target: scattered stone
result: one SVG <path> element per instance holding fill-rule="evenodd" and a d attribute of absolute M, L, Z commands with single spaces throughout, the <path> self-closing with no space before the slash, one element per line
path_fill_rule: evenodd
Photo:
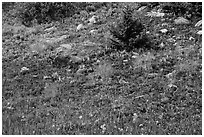
<path fill-rule="evenodd" d="M 190 40 L 194 40 L 195 38 L 191 36 L 189 39 Z"/>
<path fill-rule="evenodd" d="M 200 30 L 195 34 L 202 35 L 202 30 Z"/>
<path fill-rule="evenodd" d="M 59 85 L 58 85 L 55 83 L 45 83 L 44 91 L 43 91 L 45 98 L 54 98 L 57 94 Z"/>
<path fill-rule="evenodd" d="M 162 26 L 168 26 L 170 24 L 166 23 L 162 23 Z"/>
<path fill-rule="evenodd" d="M 168 79 L 172 79 L 174 76 L 176 72 L 176 70 L 174 70 L 174 71 L 166 75 L 165 75 Z"/>
<path fill-rule="evenodd" d="M 147 75 L 150 77 L 154 77 L 158 75 L 158 73 L 151 73 Z"/>
<path fill-rule="evenodd" d="M 150 34 L 150 31 L 147 31 L 146 34 Z"/>
<path fill-rule="evenodd" d="M 29 68 L 25 67 L 22 67 L 20 71 L 20 73 L 23 73 L 24 74 L 29 71 Z"/>
<path fill-rule="evenodd" d="M 138 58 L 139 56 L 139 54 L 135 52 L 133 52 L 133 54 L 132 58 Z"/>
<path fill-rule="evenodd" d="M 76 73 L 79 74 L 83 74 L 86 70 L 85 65 L 80 65 L 80 66 Z"/>
<path fill-rule="evenodd" d="M 177 86 L 171 83 L 167 85 L 169 86 L 167 87 L 171 88 L 174 87 L 172 88 L 177 88 Z"/>
<path fill-rule="evenodd" d="M 35 43 L 33 44 L 32 44 L 29 46 L 31 51 L 37 53 L 42 52 L 47 49 L 48 45 L 41 43 Z"/>
<path fill-rule="evenodd" d="M 167 39 L 167 41 L 172 43 L 176 41 L 176 40 L 172 38 L 168 38 L 170 39 Z"/>
<path fill-rule="evenodd" d="M 130 83 L 122 79 L 120 79 L 119 82 L 121 84 L 127 84 Z"/>
<path fill-rule="evenodd" d="M 98 64 L 102 61 L 98 60 L 97 59 L 96 64 Z"/>
<path fill-rule="evenodd" d="M 26 35 L 37 34 L 39 31 L 40 33 L 40 29 L 36 27 L 37 28 L 32 27 L 30 28 L 26 28 L 25 36 Z"/>
<path fill-rule="evenodd" d="M 132 119 L 133 117 L 133 123 L 136 123 L 138 119 L 138 115 L 135 113 L 134 112 Z"/>
<path fill-rule="evenodd" d="M 86 7 L 86 11 L 91 12 L 95 12 L 96 10 L 96 8 L 92 5 Z"/>
<path fill-rule="evenodd" d="M 93 16 L 89 19 L 89 23 L 95 24 L 96 22 L 97 16 L 93 15 L 95 16 Z"/>
<path fill-rule="evenodd" d="M 71 59 L 72 63 L 80 63 L 84 60 L 83 59 L 77 56 L 71 56 Z"/>
<path fill-rule="evenodd" d="M 165 14 L 166 13 L 154 12 L 148 12 L 146 16 L 155 17 L 163 17 Z"/>
<path fill-rule="evenodd" d="M 94 24 L 93 23 L 89 23 L 86 25 L 90 26 Z"/>
<path fill-rule="evenodd" d="M 94 33 L 98 31 L 96 30 L 91 30 L 90 33 Z"/>
<path fill-rule="evenodd" d="M 135 59 L 139 57 L 137 55 L 133 55 L 133 56 L 131 57 Z"/>
<path fill-rule="evenodd" d="M 57 30 L 57 29 L 54 25 L 53 27 L 47 28 L 43 31 L 48 32 L 49 32 Z"/>
<path fill-rule="evenodd" d="M 61 81 L 61 78 L 57 72 L 56 72 L 52 74 L 52 79 L 54 80 Z"/>
<path fill-rule="evenodd" d="M 161 100 L 162 103 L 167 103 L 169 100 L 169 98 L 167 97 L 163 97 Z"/>
<path fill-rule="evenodd" d="M 84 28 L 83 24 L 79 24 L 77 27 L 77 31 L 78 31 Z"/>
<path fill-rule="evenodd" d="M 143 6 L 141 7 L 136 11 L 140 12 L 145 10 L 146 8 L 147 10 L 147 6 Z"/>
<path fill-rule="evenodd" d="M 166 29 L 161 29 L 160 32 L 163 33 L 167 33 L 169 31 Z"/>
<path fill-rule="evenodd" d="M 55 49 L 53 53 L 54 54 L 62 58 L 66 58 L 70 56 L 71 54 L 71 50 L 68 49 L 68 50 L 64 47 L 59 47 Z"/>
<path fill-rule="evenodd" d="M 44 76 L 43 79 L 46 80 L 53 78 L 49 76 Z"/>
<path fill-rule="evenodd" d="M 65 50 L 69 50 L 69 52 L 72 48 L 72 45 L 70 44 L 63 44 L 59 46 L 67 49 Z"/>
<path fill-rule="evenodd" d="M 202 20 L 198 21 L 195 25 L 195 27 L 198 27 L 202 25 Z"/>
<path fill-rule="evenodd" d="M 85 10 L 81 10 L 80 13 L 81 16 L 87 18 L 89 15 L 87 11 Z"/>
<path fill-rule="evenodd" d="M 81 44 L 87 47 L 92 47 L 97 45 L 97 43 L 94 43 L 88 40 L 84 42 Z"/>
<path fill-rule="evenodd" d="M 174 20 L 174 23 L 177 24 L 190 24 L 190 21 L 182 17 L 178 17 L 178 18 Z"/>
<path fill-rule="evenodd" d="M 162 17 L 161 22 L 163 22 L 167 19 L 163 18 Z"/>
<path fill-rule="evenodd" d="M 63 35 L 61 36 L 57 38 L 56 37 L 56 42 L 59 42 L 69 37 L 68 35 Z"/>
<path fill-rule="evenodd" d="M 53 45 L 53 46 L 62 41 L 68 37 L 70 36 L 67 35 L 63 35 L 61 36 L 50 38 L 42 38 L 38 39 L 38 43 L 41 43 L 42 45 L 42 43 L 46 45 Z"/>
<path fill-rule="evenodd" d="M 13 32 L 13 34 L 18 34 L 26 31 L 26 27 L 23 25 L 18 26 L 20 25 L 14 25 L 16 26 L 12 26 Z"/>
<path fill-rule="evenodd" d="M 165 46 L 166 45 L 162 42 L 159 46 L 160 48 L 164 48 Z"/>
<path fill-rule="evenodd" d="M 33 78 L 37 78 L 39 76 L 37 75 L 32 75 Z"/>

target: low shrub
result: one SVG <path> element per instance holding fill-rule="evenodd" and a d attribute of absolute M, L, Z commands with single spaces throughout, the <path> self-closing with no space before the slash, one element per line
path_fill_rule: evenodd
<path fill-rule="evenodd" d="M 2 2 L 2 10 L 3 12 L 8 11 L 12 9 L 15 3 L 13 2 Z"/>
<path fill-rule="evenodd" d="M 66 17 L 69 17 L 79 11 L 80 7 L 84 7 L 82 6 L 83 4 L 80 6 L 79 5 L 78 3 L 66 2 L 32 2 L 24 3 L 20 2 L 15 4 L 15 7 L 17 11 L 17 17 L 19 17 L 24 25 L 27 26 L 31 26 L 34 20 L 37 24 L 40 24 L 52 21 L 60 20 Z"/>
<path fill-rule="evenodd" d="M 107 82 L 112 75 L 113 75 L 114 69 L 115 68 L 113 68 L 111 63 L 107 61 L 105 61 L 101 63 L 100 62 L 99 67 L 98 65 L 95 69 L 95 74 L 101 77 L 102 81 Z"/>
<path fill-rule="evenodd" d="M 114 49 L 115 49 L 119 51 L 124 51 L 122 50 L 130 51 L 134 49 L 135 48 L 146 48 L 150 45 L 145 44 L 148 40 L 144 32 L 144 25 L 138 20 L 140 19 L 133 19 L 132 12 L 133 14 L 133 10 L 128 6 L 123 10 L 123 17 L 122 22 L 118 23 L 116 26 L 112 26 L 110 30 L 111 35 L 112 33 L 112 38 L 110 38 L 111 47 L 109 48 Z"/>
<path fill-rule="evenodd" d="M 192 18 L 194 16 L 202 17 L 202 2 L 163 2 L 159 4 L 161 5 L 163 11 L 166 12 L 171 12 L 175 14 L 177 16 L 184 16 L 190 14 Z"/>

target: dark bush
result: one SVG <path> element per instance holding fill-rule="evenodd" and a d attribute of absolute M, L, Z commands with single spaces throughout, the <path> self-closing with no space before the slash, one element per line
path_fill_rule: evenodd
<path fill-rule="evenodd" d="M 13 7 L 15 3 L 13 2 L 2 2 L 2 10 L 4 11 L 8 11 L 13 8 Z"/>
<path fill-rule="evenodd" d="M 110 39 L 111 45 L 111 49 L 115 49 L 120 51 L 124 50 L 129 51 L 133 50 L 135 48 L 146 48 L 146 43 L 148 40 L 143 30 L 144 30 L 144 27 L 142 23 L 137 19 L 133 19 L 132 14 L 133 10 L 131 9 L 127 6 L 123 11 L 124 15 L 121 23 L 118 23 L 117 26 L 112 26 L 110 30 L 111 34 L 112 34 L 113 38 Z"/>
<path fill-rule="evenodd" d="M 164 2 L 159 4 L 161 5 L 164 12 L 171 12 L 175 14 L 177 16 L 184 16 L 190 14 L 191 14 L 191 17 L 195 16 L 202 17 L 202 2 Z"/>
<path fill-rule="evenodd" d="M 18 12 L 18 15 L 22 21 L 23 24 L 27 26 L 30 26 L 34 20 L 39 24 L 46 23 L 46 22 L 60 20 L 66 17 L 70 17 L 78 11 L 79 11 L 80 7 L 82 7 L 86 3 L 79 5 L 78 3 L 66 2 L 30 2 L 26 3 L 16 3 L 16 8 Z"/>

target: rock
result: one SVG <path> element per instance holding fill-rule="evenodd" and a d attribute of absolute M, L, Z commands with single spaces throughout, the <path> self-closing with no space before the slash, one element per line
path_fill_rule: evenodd
<path fill-rule="evenodd" d="M 95 24 L 97 21 L 96 22 L 97 16 L 93 15 L 95 16 L 93 16 L 89 19 L 89 23 Z"/>
<path fill-rule="evenodd" d="M 88 25 L 89 26 L 93 25 L 94 24 L 89 22 Z"/>
<path fill-rule="evenodd" d="M 81 74 L 83 74 L 86 70 L 85 65 L 80 65 L 79 68 L 76 73 L 80 75 Z"/>
<path fill-rule="evenodd" d="M 29 68 L 25 67 L 22 67 L 20 71 L 20 73 L 24 73 L 23 74 L 29 71 Z"/>
<path fill-rule="evenodd" d="M 154 12 L 148 12 L 146 16 L 155 17 L 163 17 L 165 14 L 166 13 Z"/>
<path fill-rule="evenodd" d="M 56 37 L 52 38 L 48 38 L 44 39 L 43 38 L 38 41 L 42 41 L 40 42 L 48 44 L 50 45 L 53 45 L 58 43 L 62 41 L 68 37 L 70 36 L 66 35 L 63 35 L 61 36 Z"/>
<path fill-rule="evenodd" d="M 35 28 L 31 27 L 33 28 L 26 28 L 25 36 L 26 35 L 36 34 L 40 32 L 40 31 L 37 27 Z"/>
<path fill-rule="evenodd" d="M 167 19 L 162 18 L 161 21 L 162 22 L 163 22 Z"/>
<path fill-rule="evenodd" d="M 54 25 L 53 27 L 47 28 L 43 31 L 48 32 L 49 32 L 57 30 L 57 29 Z"/>
<path fill-rule="evenodd" d="M 191 36 L 189 39 L 190 40 L 194 40 L 195 38 Z"/>
<path fill-rule="evenodd" d="M 74 63 L 80 63 L 84 60 L 83 59 L 77 56 L 71 56 L 71 62 Z"/>
<path fill-rule="evenodd" d="M 71 51 L 66 49 L 65 47 L 59 47 L 55 49 L 54 54 L 62 58 L 65 58 L 70 56 L 71 55 Z"/>
<path fill-rule="evenodd" d="M 48 80 L 52 78 L 51 76 L 43 76 L 44 81 L 45 80 Z"/>
<path fill-rule="evenodd" d="M 96 30 L 91 30 L 90 33 L 94 33 L 98 31 Z"/>
<path fill-rule="evenodd" d="M 52 74 L 52 79 L 55 81 L 61 81 L 61 79 L 60 75 L 56 72 Z"/>
<path fill-rule="evenodd" d="M 172 38 L 168 38 L 170 39 L 167 39 L 167 41 L 172 43 L 176 41 L 176 40 Z"/>
<path fill-rule="evenodd" d="M 16 25 L 12 27 L 13 31 L 13 34 L 18 34 L 26 31 L 26 27 L 23 25 L 18 26 L 20 25 L 18 25 Z"/>
<path fill-rule="evenodd" d="M 169 31 L 166 29 L 161 29 L 160 32 L 163 33 L 167 33 Z"/>
<path fill-rule="evenodd" d="M 195 25 L 195 27 L 198 27 L 202 25 L 202 20 L 198 21 Z"/>
<path fill-rule="evenodd" d="M 42 52 L 48 48 L 48 45 L 41 43 L 35 43 L 33 44 L 32 44 L 29 46 L 31 51 L 34 52 L 38 52 L 36 53 Z"/>
<path fill-rule="evenodd" d="M 164 48 L 165 46 L 166 45 L 162 42 L 159 46 L 160 48 Z"/>
<path fill-rule="evenodd" d="M 55 38 L 53 38 L 53 42 L 56 43 L 60 42 L 69 37 L 68 35 L 63 35 Z"/>
<path fill-rule="evenodd" d="M 127 84 L 130 83 L 122 79 L 120 79 L 119 82 L 121 84 Z"/>
<path fill-rule="evenodd" d="M 88 40 L 86 42 L 85 40 L 82 44 L 83 46 L 88 47 L 92 47 L 97 45 L 97 43 L 94 43 Z"/>
<path fill-rule="evenodd" d="M 140 12 L 145 10 L 146 8 L 147 10 L 147 6 L 143 6 L 141 7 L 136 11 Z"/>
<path fill-rule="evenodd" d="M 84 28 L 83 24 L 79 24 L 77 27 L 77 31 L 78 31 Z"/>
<path fill-rule="evenodd" d="M 134 112 L 132 119 L 133 117 L 133 123 L 136 123 L 138 120 L 139 119 L 137 114 L 135 113 Z"/>
<path fill-rule="evenodd" d="M 147 31 L 146 34 L 150 34 L 150 31 Z"/>
<path fill-rule="evenodd" d="M 170 24 L 166 23 L 162 23 L 162 26 L 168 26 Z"/>
<path fill-rule="evenodd" d="M 202 30 L 200 30 L 195 34 L 202 35 Z"/>
<path fill-rule="evenodd" d="M 81 10 L 80 13 L 81 16 L 87 18 L 89 15 L 87 11 L 85 10 Z"/>
<path fill-rule="evenodd" d="M 177 24 L 190 24 L 190 21 L 182 17 L 178 17 L 178 18 L 174 20 L 174 23 Z"/>
<path fill-rule="evenodd" d="M 161 100 L 162 103 L 166 103 L 170 100 L 169 99 L 168 97 L 165 97 L 161 98 Z"/>
<path fill-rule="evenodd" d="M 96 8 L 92 5 L 86 7 L 86 11 L 91 12 L 95 12 L 96 10 Z"/>
<path fill-rule="evenodd" d="M 59 90 L 59 85 L 56 83 L 45 83 L 45 85 L 43 93 L 45 98 L 54 98 L 57 94 L 57 93 Z"/>
<path fill-rule="evenodd" d="M 63 44 L 59 46 L 67 49 L 65 50 L 67 50 L 71 51 L 72 47 L 72 45 L 70 44 Z"/>

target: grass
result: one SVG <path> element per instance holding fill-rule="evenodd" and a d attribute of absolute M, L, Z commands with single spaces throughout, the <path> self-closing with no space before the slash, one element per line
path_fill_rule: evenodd
<path fill-rule="evenodd" d="M 7 135 L 131 135 L 139 135 L 143 134 L 152 135 L 202 135 L 202 83 L 201 70 L 202 52 L 201 54 L 202 42 L 189 40 L 190 35 L 185 32 L 194 29 L 193 25 L 181 29 L 182 26 L 175 26 L 172 22 L 167 20 L 173 18 L 168 16 L 164 18 L 169 25 L 167 29 L 171 30 L 172 27 L 177 28 L 166 35 L 160 34 L 156 35 L 162 27 L 162 22 L 160 18 L 155 18 L 151 23 L 148 16 L 140 16 L 152 36 L 155 36 L 157 41 L 165 43 L 165 49 L 145 51 L 140 53 L 114 52 L 109 55 L 105 54 L 105 47 L 107 47 L 108 27 L 115 19 L 120 13 L 117 13 L 111 17 L 106 17 L 106 13 L 100 12 L 100 7 L 96 12 L 103 18 L 108 18 L 101 24 L 96 24 L 86 29 L 79 32 L 75 32 L 76 27 L 80 22 L 80 16 L 77 17 L 79 21 L 67 18 L 64 22 L 68 22 L 70 24 L 62 23 L 56 26 L 58 31 L 48 36 L 56 38 L 58 34 L 67 34 L 71 39 L 65 39 L 63 43 L 74 43 L 72 47 L 72 52 L 87 59 L 82 64 L 86 70 L 84 73 L 78 74 L 68 66 L 59 68 L 55 67 L 49 62 L 48 58 L 52 53 L 51 49 L 40 50 L 40 54 L 30 53 L 31 40 L 43 36 L 43 31 L 38 33 L 33 32 L 26 37 L 27 30 L 24 29 L 19 32 L 6 29 L 9 26 L 3 22 L 2 49 L 2 134 Z M 21 67 L 26 67 L 30 69 L 25 73 L 20 73 Z M 99 30 L 94 36 L 88 33 L 95 28 Z M 19 39 L 14 36 L 20 34 L 25 39 Z M 59 47 L 60 43 L 56 43 L 51 47 L 55 48 Z M 168 41 L 173 35 L 174 43 Z M 89 42 L 87 47 L 87 39 Z M 10 18 L 6 16 L 3 18 Z"/>

